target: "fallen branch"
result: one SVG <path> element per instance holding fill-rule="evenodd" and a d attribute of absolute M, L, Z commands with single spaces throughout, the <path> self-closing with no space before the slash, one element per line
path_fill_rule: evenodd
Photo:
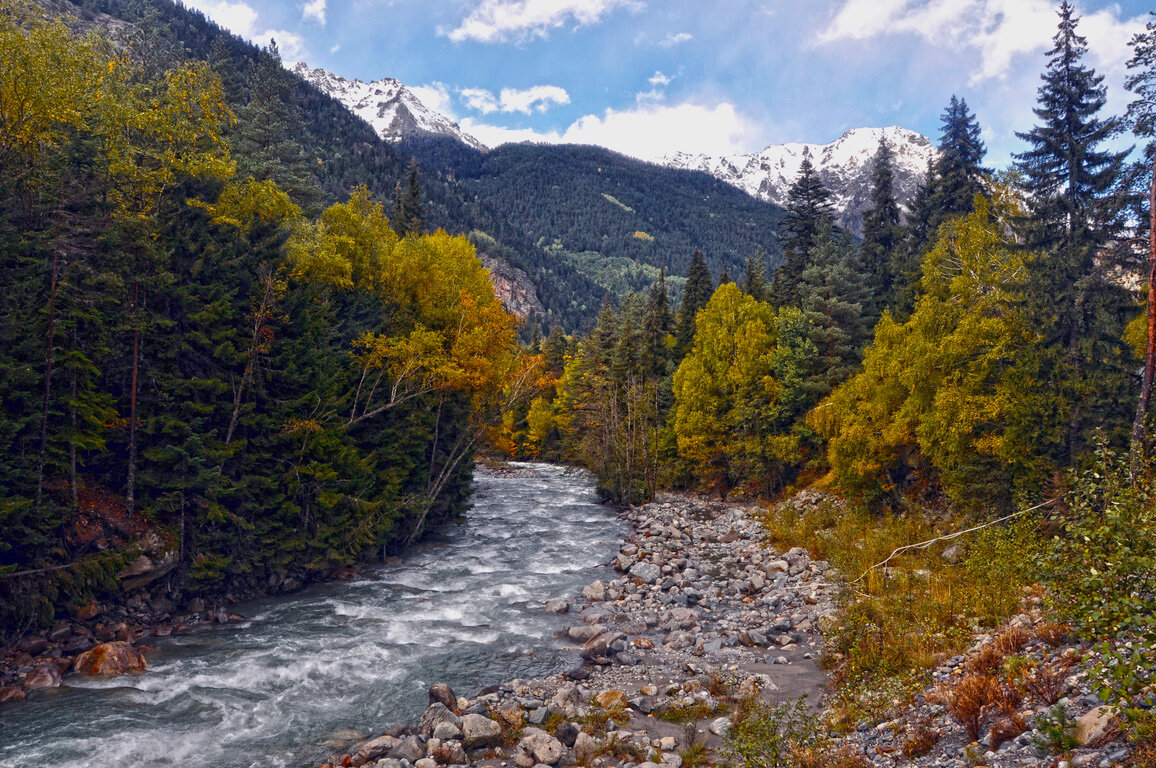
<path fill-rule="evenodd" d="M 863 580 L 872 570 L 884 566 L 898 555 L 907 551 L 919 549 L 925 549 L 936 543 L 953 539 L 1009 520 L 1050 505 L 1058 501 L 1061 497 L 1055 497 L 1032 507 L 1013 513 L 1003 517 L 968 529 L 945 535 L 925 541 L 896 548 L 886 559 L 868 568 L 856 579 L 849 583 L 854 584 Z"/>

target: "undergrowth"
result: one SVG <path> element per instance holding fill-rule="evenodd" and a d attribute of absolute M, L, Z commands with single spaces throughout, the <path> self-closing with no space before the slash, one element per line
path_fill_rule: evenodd
<path fill-rule="evenodd" d="M 1017 611 L 1033 575 L 1033 555 L 1039 549 L 1038 518 L 1024 518 L 972 534 L 965 540 L 942 542 L 922 549 L 908 550 L 878 568 L 897 548 L 926 541 L 964 526 L 956 520 L 934 525 L 928 516 L 914 512 L 902 515 L 876 515 L 860 507 L 844 508 L 828 502 L 802 513 L 786 505 L 767 513 L 766 522 L 772 544 L 781 550 L 802 545 L 814 558 L 828 560 L 845 580 L 838 603 L 836 619 L 825 630 L 829 648 L 824 660 L 836 687 L 832 717 L 835 727 L 848 728 L 863 719 L 880 720 L 927 683 L 927 671 L 971 646 L 976 628 L 994 627 Z M 945 560 L 944 551 L 955 544 L 957 554 Z"/>

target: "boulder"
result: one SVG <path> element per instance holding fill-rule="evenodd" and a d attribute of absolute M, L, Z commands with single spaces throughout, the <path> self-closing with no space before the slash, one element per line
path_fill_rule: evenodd
<path fill-rule="evenodd" d="M 523 709 L 514 702 L 506 702 L 497 708 L 495 715 L 499 723 L 509 729 L 514 730 L 521 728 L 525 721 L 525 713 Z"/>
<path fill-rule="evenodd" d="M 437 726 L 443 723 L 448 723 L 457 728 L 461 729 L 461 720 L 441 702 L 435 702 L 429 706 L 419 722 L 419 732 L 427 738 L 432 736 Z"/>
<path fill-rule="evenodd" d="M 384 757 L 397 746 L 398 740 L 390 736 L 381 736 L 367 742 L 359 747 L 353 756 L 351 765 L 356 767 Z"/>
<path fill-rule="evenodd" d="M 572 722 L 567 721 L 559 725 L 556 731 L 555 736 L 567 747 L 573 748 L 576 742 L 578 736 L 581 732 L 576 724 Z"/>
<path fill-rule="evenodd" d="M 450 722 L 442 722 L 437 724 L 433 731 L 432 738 L 438 739 L 442 741 L 459 740 L 463 737 L 460 728 L 456 725 Z"/>
<path fill-rule="evenodd" d="M 555 614 L 561 614 L 568 613 L 570 608 L 569 602 L 565 600 L 549 600 L 544 605 L 544 609 L 546 613 Z"/>
<path fill-rule="evenodd" d="M 417 736 L 411 736 L 402 739 L 389 753 L 388 757 L 406 761 L 415 762 L 425 756 L 425 751 Z"/>
<path fill-rule="evenodd" d="M 141 653 L 128 642 L 114 641 L 99 645 L 77 657 L 73 667 L 76 672 L 91 676 L 101 676 L 116 675 L 131 672 L 143 672 L 147 667 L 147 663 Z"/>
<path fill-rule="evenodd" d="M 429 704 L 441 703 L 452 712 L 456 711 L 457 707 L 458 698 L 450 686 L 444 683 L 436 683 L 430 687 L 428 692 Z"/>
<path fill-rule="evenodd" d="M 613 631 L 606 631 L 583 644 L 580 653 L 582 657 L 591 660 L 606 656 L 625 648 L 625 634 Z M 617 642 L 622 648 L 614 647 Z"/>
<path fill-rule="evenodd" d="M 604 709 L 623 709 L 627 707 L 629 702 L 624 691 L 611 689 L 612 690 L 605 690 L 596 695 L 594 699 L 598 706 Z"/>
<path fill-rule="evenodd" d="M 479 714 L 467 714 L 461 720 L 461 729 L 463 736 L 463 743 L 465 747 L 471 749 L 481 747 L 495 746 L 501 740 L 501 727 L 497 722 Z"/>
<path fill-rule="evenodd" d="M 606 598 L 606 587 L 604 581 L 597 580 L 582 589 L 581 596 L 585 599 L 591 602 L 603 602 Z"/>
<path fill-rule="evenodd" d="M 56 665 L 52 664 L 36 666 L 27 676 L 22 683 L 23 687 L 28 690 L 34 689 L 59 687 L 62 683 L 62 676 L 60 671 Z"/>
<path fill-rule="evenodd" d="M 634 577 L 638 578 L 648 584 L 654 584 L 662 575 L 661 568 L 657 565 L 650 563 L 640 562 L 635 564 L 629 569 L 629 574 Z"/>
<path fill-rule="evenodd" d="M 527 768 L 539 763 L 549 765 L 555 765 L 561 760 L 565 753 L 565 748 L 559 740 L 548 734 L 539 732 L 528 735 L 521 739 L 518 744 L 515 756 L 515 762 L 520 766 L 525 764 Z"/>
<path fill-rule="evenodd" d="M 588 764 L 598 751 L 600 746 L 597 740 L 589 734 L 585 732 L 579 732 L 576 737 L 573 746 L 573 750 L 575 758 L 580 764 Z"/>
<path fill-rule="evenodd" d="M 571 640 L 580 643 L 584 643 L 596 637 L 606 631 L 606 627 L 599 624 L 581 625 L 570 627 L 566 630 L 567 637 Z"/>
<path fill-rule="evenodd" d="M 26 698 L 26 693 L 20 686 L 6 686 L 0 688 L 0 703 L 12 701 L 20 701 Z"/>
<path fill-rule="evenodd" d="M 1097 746 L 1112 729 L 1118 720 L 1119 714 L 1118 708 L 1113 706 L 1101 706 L 1092 709 L 1077 720 L 1075 736 L 1079 743 L 1084 746 Z"/>

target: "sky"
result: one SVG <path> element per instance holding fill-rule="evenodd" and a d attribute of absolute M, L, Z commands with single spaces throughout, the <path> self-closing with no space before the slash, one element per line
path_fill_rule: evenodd
<path fill-rule="evenodd" d="M 715 155 L 758 152 L 767 145 L 788 142 L 829 143 L 851 128 L 898 125 L 938 140 L 943 110 L 953 94 L 964 98 L 980 122 L 991 168 L 1004 168 L 1026 145 L 1014 135 L 1035 125 L 1032 109 L 1057 23 L 1056 4 L 1048 0 L 288 0 L 182 0 L 232 31 L 259 44 L 275 38 L 287 66 L 302 60 L 350 79 L 396 78 L 488 146 L 524 140 L 596 144 L 647 160 L 680 151 Z M 1156 2 L 1080 0 L 1078 31 L 1088 39 L 1088 63 L 1106 78 L 1109 112 L 1122 113 L 1130 95 L 1123 88 L 1129 39 L 1145 25 Z"/>

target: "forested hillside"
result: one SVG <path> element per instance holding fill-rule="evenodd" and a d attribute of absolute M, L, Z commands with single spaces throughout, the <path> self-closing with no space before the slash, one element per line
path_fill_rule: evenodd
<path fill-rule="evenodd" d="M 676 170 L 632 159 L 599 147 L 571 145 L 506 144 L 484 153 L 443 137 L 407 140 L 400 147 L 414 154 L 426 169 L 449 175 L 496 210 L 535 243 L 560 262 L 570 264 L 618 297 L 648 288 L 664 269 L 668 276 L 685 277 L 694 250 L 701 250 L 713 272 L 740 273 L 749 257 L 758 258 L 767 271 L 778 263 L 783 209 L 758 200 L 704 173 Z M 671 284 L 681 291 L 681 278 Z"/>
<path fill-rule="evenodd" d="M 154 68 L 191 60 L 208 61 L 222 81 L 225 100 L 241 117 L 238 130 L 253 132 L 254 165 L 265 164 L 289 175 L 310 212 L 317 213 L 318 206 L 344 200 L 355 185 L 366 185 L 379 200 L 390 201 L 398 181 L 403 178 L 410 156 L 378 138 L 370 127 L 338 102 L 285 69 L 269 70 L 264 88 L 273 90 L 286 106 L 287 115 L 271 115 L 263 104 L 269 94 L 253 92 L 248 74 L 267 55 L 254 45 L 219 28 L 200 14 L 165 0 L 143 3 L 132 0 L 53 0 L 48 6 L 55 12 L 74 12 L 87 18 L 82 27 L 108 29 L 123 42 L 131 41 L 135 57 L 147 59 Z M 538 248 L 482 198 L 435 174 L 421 178 L 426 223 L 432 228 L 443 228 L 454 234 L 486 233 L 473 241 L 485 256 L 525 271 L 546 313 L 538 320 L 547 327 L 556 323 L 577 330 L 601 304 L 605 292 L 574 268 Z"/>
<path fill-rule="evenodd" d="M 400 238 L 370 188 L 353 182 L 399 171 L 396 156 L 372 137 L 348 133 L 358 125 L 324 98 L 301 100 L 276 58 L 219 35 L 203 41 L 207 62 L 190 60 L 164 44 L 205 24 L 184 14 L 149 21 L 149 37 L 127 50 L 94 33 L 80 37 L 30 3 L 8 0 L 0 4 L 0 268 L 0 402 L 0 632 L 6 635 L 49 620 L 65 604 L 152 581 L 164 599 L 291 587 L 407 541 L 464 509 L 474 450 L 491 422 L 534 381 L 533 364 L 514 343 L 517 320 L 502 309 L 472 244 L 409 219 Z M 333 164 L 314 170 L 321 147 L 332 147 Z"/>
<path fill-rule="evenodd" d="M 713 275 L 701 255 L 694 257 L 677 311 L 661 283 L 603 311 L 585 338 L 554 333 L 538 345 L 555 385 L 505 418 L 502 446 L 515 455 L 564 457 L 592 468 L 607 499 L 637 504 L 663 486 L 786 501 L 766 513 L 776 547 L 805 546 L 838 564 L 850 581 L 828 634 L 837 719 L 884 721 L 899 701 L 928 683 L 928 670 L 972 645 L 976 633 L 1011 616 L 1025 594 L 1045 594 L 1057 621 L 1099 650 L 1092 672 L 1101 699 L 1125 708 L 1137 739 L 1151 741 L 1152 715 L 1135 709 L 1153 674 L 1156 521 L 1150 400 L 1156 356 L 1156 170 L 1152 164 L 1156 109 L 1156 21 L 1132 41 L 1127 115 L 1109 115 L 1104 80 L 1089 65 L 1076 11 L 1065 1 L 1039 89 L 1034 124 L 1019 134 L 1024 148 L 1008 172 L 987 170 L 979 118 L 955 95 L 942 114 L 939 154 L 904 223 L 895 202 L 892 149 L 881 142 L 872 164 L 872 198 L 860 243 L 834 229 L 830 192 L 807 160 L 788 197 L 782 264 L 768 281 L 755 260 L 741 274 Z M 1134 161 L 1112 141 L 1126 130 L 1145 145 Z M 969 673 L 972 685 L 996 685 L 999 669 Z M 941 697 L 964 696 L 963 680 L 939 689 Z M 1022 718 L 991 739 L 1026 731 Z M 782 731 L 753 739 L 753 753 Z M 977 695 L 971 713 L 996 702 Z"/>

